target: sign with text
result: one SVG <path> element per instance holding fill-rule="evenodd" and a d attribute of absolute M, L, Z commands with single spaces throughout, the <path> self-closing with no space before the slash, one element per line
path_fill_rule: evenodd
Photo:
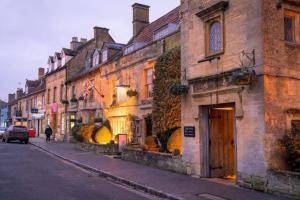
<path fill-rule="evenodd" d="M 184 136 L 187 137 L 195 137 L 195 127 L 193 126 L 184 126 Z"/>

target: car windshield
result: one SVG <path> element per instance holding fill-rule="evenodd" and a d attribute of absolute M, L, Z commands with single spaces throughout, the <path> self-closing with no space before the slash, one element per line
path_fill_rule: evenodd
<path fill-rule="evenodd" d="M 25 126 L 14 126 L 13 129 L 15 131 L 25 131 L 26 133 L 27 129 Z"/>

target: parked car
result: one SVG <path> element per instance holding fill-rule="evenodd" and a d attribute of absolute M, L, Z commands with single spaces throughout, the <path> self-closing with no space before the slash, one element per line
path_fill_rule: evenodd
<path fill-rule="evenodd" d="M 26 127 L 24 126 L 20 126 L 12 125 L 8 127 L 8 128 L 3 135 L 2 141 L 8 143 L 11 141 L 16 140 L 20 141 L 20 143 L 25 142 L 23 143 L 27 144 L 29 140 L 28 134 L 28 131 Z"/>
<path fill-rule="evenodd" d="M 4 127 L 0 127 L 0 139 L 4 138 L 3 137 L 4 132 L 5 134 L 6 128 Z"/>

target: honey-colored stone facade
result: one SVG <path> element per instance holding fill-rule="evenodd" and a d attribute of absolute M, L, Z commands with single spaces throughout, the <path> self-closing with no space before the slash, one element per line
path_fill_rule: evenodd
<path fill-rule="evenodd" d="M 61 100 L 65 99 L 65 88 L 66 74 L 66 70 L 63 66 L 63 68 L 59 68 L 46 76 L 46 90 L 45 95 L 46 107 L 46 111 L 44 123 L 44 128 L 48 125 L 50 125 L 53 131 L 53 137 L 55 140 L 59 140 L 61 141 L 66 139 L 65 136 L 65 127 L 66 129 L 65 120 L 66 120 L 65 113 L 65 106 L 66 105 L 62 104 Z M 55 100 L 54 97 L 54 88 L 56 88 L 55 96 Z"/>
<path fill-rule="evenodd" d="M 209 157 L 207 140 L 208 118 L 204 112 L 212 106 L 229 104 L 234 105 L 235 115 L 234 119 L 235 155 L 237 182 L 242 184 L 245 176 L 258 177 L 256 183 L 263 187 L 268 169 L 284 169 L 284 160 L 278 149 L 278 141 L 288 130 L 289 118 L 285 110 L 292 108 L 299 108 L 300 93 L 297 89 L 300 85 L 298 68 L 300 51 L 299 46 L 286 44 L 284 40 L 283 19 L 283 8 L 290 5 L 284 3 L 282 8 L 277 8 L 277 1 L 267 0 L 230 0 L 228 7 L 223 11 L 224 52 L 217 56 L 206 60 L 206 53 L 205 22 L 195 14 L 200 13 L 200 8 L 207 8 L 219 1 L 207 0 L 202 1 L 192 0 L 182 0 L 181 42 L 182 52 L 182 71 L 186 71 L 186 78 L 184 82 L 189 84 L 190 88 L 189 95 L 182 97 L 182 126 L 194 126 L 196 134 L 194 138 L 183 137 L 183 160 L 190 163 L 194 175 L 209 177 L 208 157 Z M 233 84 L 229 81 L 231 76 L 231 71 L 239 68 L 242 60 L 247 60 L 241 52 L 245 52 L 250 58 L 255 57 L 255 62 L 251 63 L 257 75 L 257 80 L 254 84 L 241 86 Z M 293 6 L 293 9 L 299 10 L 299 7 Z M 253 57 L 253 50 L 256 51 Z"/>

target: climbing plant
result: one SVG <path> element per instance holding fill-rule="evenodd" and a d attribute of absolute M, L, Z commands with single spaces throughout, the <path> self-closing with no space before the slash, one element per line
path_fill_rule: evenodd
<path fill-rule="evenodd" d="M 164 53 L 164 54 L 159 57 L 155 66 L 155 79 L 153 83 L 153 110 L 152 114 L 153 126 L 153 133 L 155 134 L 162 133 L 168 130 L 176 127 L 180 127 L 181 103 L 181 96 L 175 96 L 170 93 L 170 88 L 176 81 L 180 80 L 181 75 L 181 71 L 180 48 L 176 47 Z"/>

